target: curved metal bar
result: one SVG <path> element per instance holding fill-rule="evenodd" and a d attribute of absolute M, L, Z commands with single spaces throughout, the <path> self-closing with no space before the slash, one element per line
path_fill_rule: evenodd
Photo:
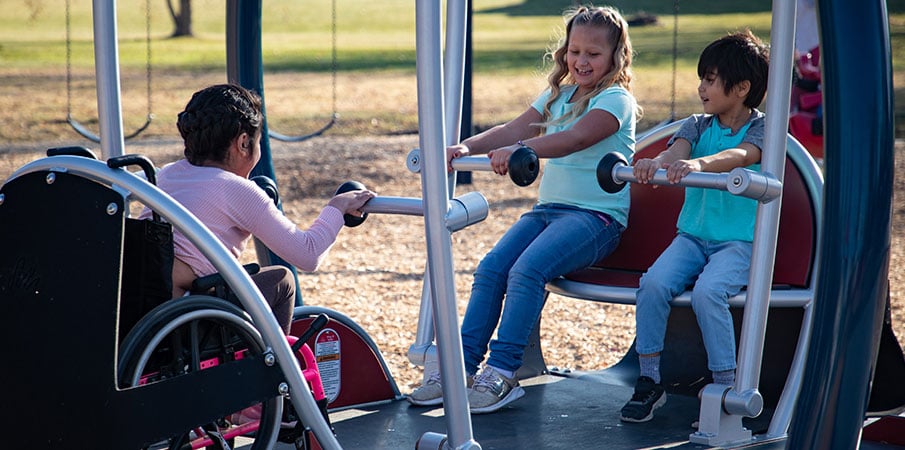
<path fill-rule="evenodd" d="M 73 118 L 71 114 L 67 114 L 67 123 L 79 134 L 87 139 L 96 143 L 101 143 L 101 137 L 93 133 L 82 124 Z M 144 124 L 130 134 L 124 136 L 124 140 L 128 140 L 136 137 L 148 128 L 154 118 L 154 114 L 148 114 L 146 121 Z"/>
<path fill-rule="evenodd" d="M 309 134 L 297 136 L 291 136 L 282 134 L 271 129 L 268 129 L 268 137 L 284 142 L 291 142 L 295 143 L 304 141 L 316 137 L 320 136 L 331 128 L 336 124 L 338 118 L 338 114 L 334 113 L 328 123 L 319 129 Z"/>
<path fill-rule="evenodd" d="M 548 291 L 565 297 L 609 303 L 631 305 L 636 304 L 636 288 L 597 285 L 563 278 L 558 278 L 545 285 Z M 786 290 L 776 290 L 771 293 L 771 307 L 789 308 L 794 307 L 808 307 L 814 298 L 814 291 L 810 289 L 790 289 Z M 674 306 L 691 306 L 691 292 L 683 292 L 669 303 Z M 728 299 L 728 304 L 733 307 L 744 307 L 746 302 L 746 294 L 742 293 Z"/>
<path fill-rule="evenodd" d="M 302 421 L 312 428 L 321 446 L 326 449 L 341 449 L 332 431 L 322 417 L 302 375 L 302 371 L 280 327 L 259 290 L 239 263 L 217 238 L 186 209 L 167 194 L 138 176 L 122 169 L 111 169 L 103 162 L 75 156 L 55 156 L 34 161 L 24 166 L 11 175 L 10 180 L 28 173 L 43 171 L 69 172 L 109 186 L 123 193 L 129 199 L 136 200 L 160 214 L 196 246 L 221 274 L 236 294 L 244 308 L 248 312 L 266 344 L 273 352 L 290 387 L 291 400 Z"/>
<path fill-rule="evenodd" d="M 819 245 L 815 245 L 812 268 L 808 288 L 812 300 L 806 305 L 798 340 L 787 380 L 773 413 L 765 439 L 778 439 L 787 436 L 794 411 L 795 404 L 800 394 L 803 380 L 804 367 L 808 352 L 808 347 L 813 328 L 814 310 L 813 303 L 815 296 L 817 281 L 820 277 L 821 267 L 820 263 L 822 251 Z M 812 205 L 815 218 L 815 242 L 819 242 L 823 233 L 823 223 L 821 219 L 823 215 L 823 172 L 807 149 L 790 134 L 787 138 L 787 156 L 801 173 L 809 198 L 815 201 Z M 775 293 L 771 295 L 771 307 L 773 304 L 772 297 Z"/>

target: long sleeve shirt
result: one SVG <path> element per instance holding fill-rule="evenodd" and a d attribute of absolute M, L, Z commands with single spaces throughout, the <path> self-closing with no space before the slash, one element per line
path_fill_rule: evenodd
<path fill-rule="evenodd" d="M 216 167 L 195 166 L 183 159 L 161 169 L 157 175 L 158 186 L 192 213 L 238 258 L 244 250 L 249 238 L 253 235 L 280 257 L 304 271 L 314 271 L 333 244 L 343 224 L 343 213 L 333 206 L 326 206 L 308 229 L 302 230 L 282 214 L 265 192 L 252 181 Z M 197 276 L 205 276 L 217 271 L 202 253 L 176 229 L 174 235 L 175 256 L 190 266 Z M 140 217 L 150 217 L 150 211 L 145 208 Z"/>

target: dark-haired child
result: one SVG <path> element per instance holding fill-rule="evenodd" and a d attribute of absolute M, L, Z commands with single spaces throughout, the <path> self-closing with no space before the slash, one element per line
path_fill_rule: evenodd
<path fill-rule="evenodd" d="M 644 422 L 652 419 L 654 410 L 666 403 L 666 396 L 660 377 L 660 353 L 663 348 L 671 300 L 693 283 L 691 302 L 701 331 L 714 383 L 734 385 L 736 362 L 734 327 L 727 300 L 741 291 L 748 281 L 757 202 L 722 191 L 688 187 L 677 223 L 678 235 L 643 276 L 636 297 L 636 350 L 639 354 L 640 372 L 632 398 L 621 410 L 621 420 L 629 422 Z M 705 113 L 690 116 L 670 141 L 667 149 L 654 158 L 635 161 L 633 172 L 640 183 L 648 183 L 658 169 L 666 169 L 668 181 L 676 183 L 691 172 L 727 172 L 739 166 L 758 171 L 764 134 L 764 114 L 755 109 L 764 99 L 768 74 L 769 50 L 750 30 L 731 34 L 713 42 L 704 49 L 698 62 L 699 94 Z"/>

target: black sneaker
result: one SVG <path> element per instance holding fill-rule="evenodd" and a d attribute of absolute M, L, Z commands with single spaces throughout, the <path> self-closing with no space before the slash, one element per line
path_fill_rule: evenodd
<path fill-rule="evenodd" d="M 661 384 L 657 384 L 651 378 L 644 376 L 640 376 L 637 381 L 632 399 L 621 409 L 621 420 L 627 422 L 645 422 L 652 419 L 654 410 L 662 406 L 666 403 L 666 395 L 664 389 Z"/>

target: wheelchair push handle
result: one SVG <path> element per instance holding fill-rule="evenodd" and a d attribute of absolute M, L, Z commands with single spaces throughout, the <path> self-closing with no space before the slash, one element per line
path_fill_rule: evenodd
<path fill-rule="evenodd" d="M 98 159 L 95 153 L 86 147 L 82 146 L 67 146 L 63 147 L 57 147 L 51 148 L 46 151 L 46 155 L 49 157 L 66 155 L 71 156 L 80 156 L 96 160 Z"/>
<path fill-rule="evenodd" d="M 156 170 L 150 159 L 142 155 L 132 154 L 128 154 L 110 158 L 107 161 L 107 166 L 112 169 L 117 169 L 132 165 L 136 165 L 140 167 L 144 173 L 146 180 L 151 184 L 156 186 Z M 156 211 L 152 211 L 152 217 L 154 222 L 161 222 L 160 216 Z"/>
<path fill-rule="evenodd" d="M 146 157 L 142 155 L 132 154 L 109 158 L 107 162 L 108 167 L 115 169 L 133 165 L 139 166 L 143 171 L 148 182 L 156 186 L 156 170 L 152 162 Z"/>

